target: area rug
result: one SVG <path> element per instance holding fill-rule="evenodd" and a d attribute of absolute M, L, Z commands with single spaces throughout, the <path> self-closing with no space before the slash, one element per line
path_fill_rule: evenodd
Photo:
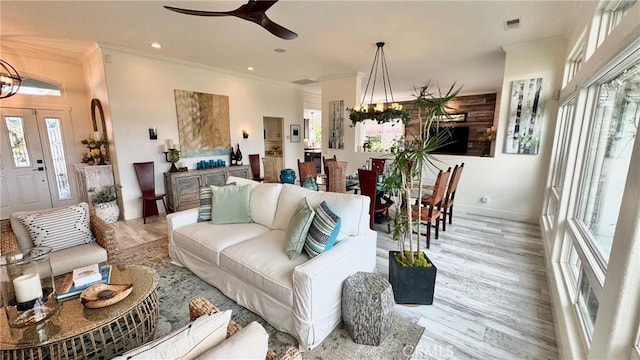
<path fill-rule="evenodd" d="M 162 239 L 127 249 L 120 255 L 120 262 L 127 264 L 139 264 L 153 267 L 158 273 L 160 278 L 157 290 L 160 301 L 160 314 L 157 337 L 164 335 L 188 322 L 188 301 L 197 296 L 202 296 L 223 310 L 231 309 L 233 320 L 244 326 L 253 321 L 261 323 L 269 334 L 269 346 L 278 353 L 290 346 L 297 347 L 297 341 L 291 336 L 276 329 L 254 313 L 244 308 L 222 294 L 219 290 L 203 281 L 191 273 L 188 269 L 179 267 L 170 263 L 167 253 L 167 239 Z M 355 344 L 342 324 L 337 328 L 315 349 L 303 353 L 303 359 L 408 359 L 423 333 L 424 328 L 394 314 L 391 331 L 380 347 Z"/>

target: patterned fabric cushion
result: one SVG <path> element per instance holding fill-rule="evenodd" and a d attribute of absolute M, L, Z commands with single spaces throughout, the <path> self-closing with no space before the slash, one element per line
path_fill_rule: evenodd
<path fill-rule="evenodd" d="M 34 246 L 47 246 L 56 251 L 93 242 L 95 238 L 90 229 L 89 208 L 88 204 L 83 202 L 75 205 L 57 208 L 27 215 L 19 216 L 20 220 L 27 230 L 33 242 Z"/>
<path fill-rule="evenodd" d="M 200 205 L 198 215 L 198 222 L 207 222 L 211 221 L 211 216 L 212 204 L 213 200 L 211 186 L 201 187 L 199 196 L 200 198 Z M 222 186 L 234 186 L 237 184 L 234 182 Z"/>
<path fill-rule="evenodd" d="M 308 203 L 306 198 L 303 198 L 300 203 L 289 224 L 286 233 L 287 245 L 286 252 L 291 260 L 300 255 L 304 246 L 309 229 L 315 216 L 315 212 Z"/>
<path fill-rule="evenodd" d="M 305 241 L 304 248 L 308 255 L 312 258 L 330 249 L 334 244 L 340 229 L 341 223 L 341 218 L 330 210 L 325 201 L 323 201 L 315 210 L 316 213 L 310 227 Z"/>

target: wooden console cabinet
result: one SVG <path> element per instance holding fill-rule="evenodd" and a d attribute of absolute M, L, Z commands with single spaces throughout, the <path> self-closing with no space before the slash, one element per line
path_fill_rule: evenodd
<path fill-rule="evenodd" d="M 232 176 L 251 179 L 251 172 L 249 166 L 235 166 L 233 167 L 224 167 L 199 170 L 191 170 L 183 172 L 164 173 L 165 190 L 168 201 L 167 205 L 170 211 L 173 212 L 194 208 L 199 206 L 199 193 L 200 187 L 214 185 L 226 185 L 227 177 Z"/>

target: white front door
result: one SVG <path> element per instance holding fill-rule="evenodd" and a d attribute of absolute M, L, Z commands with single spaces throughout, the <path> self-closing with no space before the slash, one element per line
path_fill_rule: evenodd
<path fill-rule="evenodd" d="M 0 128 L 0 219 L 7 219 L 13 211 L 22 211 L 39 210 L 73 203 L 73 197 L 69 180 L 69 170 L 66 164 L 62 126 L 67 117 L 65 111 L 0 108 L 1 123 Z"/>

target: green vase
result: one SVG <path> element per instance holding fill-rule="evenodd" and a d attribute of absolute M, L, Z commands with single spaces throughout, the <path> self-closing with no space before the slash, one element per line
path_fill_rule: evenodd
<path fill-rule="evenodd" d="M 314 191 L 318 191 L 318 186 L 315 180 L 312 176 L 307 176 L 303 184 L 303 187 Z"/>

